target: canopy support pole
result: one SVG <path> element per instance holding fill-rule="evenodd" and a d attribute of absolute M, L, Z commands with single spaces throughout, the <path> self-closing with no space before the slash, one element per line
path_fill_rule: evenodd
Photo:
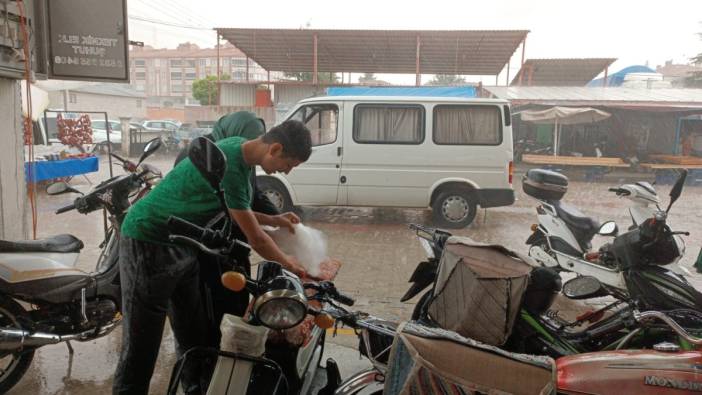
<path fill-rule="evenodd" d="M 314 33 L 313 38 L 313 84 L 317 85 L 318 81 L 318 37 L 317 33 Z"/>
<path fill-rule="evenodd" d="M 421 75 L 420 62 L 421 40 L 419 34 L 417 34 L 416 37 L 416 80 L 415 85 L 420 87 L 421 83 Z"/>
<path fill-rule="evenodd" d="M 553 156 L 558 156 L 559 140 L 559 131 L 558 118 L 555 118 L 554 127 L 554 143 Z"/>

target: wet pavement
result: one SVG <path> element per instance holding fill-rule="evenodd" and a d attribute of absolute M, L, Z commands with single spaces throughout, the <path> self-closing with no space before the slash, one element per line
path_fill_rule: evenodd
<path fill-rule="evenodd" d="M 330 254 L 344 263 L 336 281 L 337 287 L 358 300 L 354 308 L 385 318 L 399 320 L 408 319 L 414 303 L 402 303 L 398 300 L 406 290 L 408 278 L 419 261 L 425 258 L 423 251 L 407 224 L 412 222 L 431 225 L 430 210 L 354 208 L 307 208 L 303 208 L 303 221 L 327 234 Z M 113 333 L 101 339 L 84 343 L 72 342 L 75 353 L 71 364 L 66 344 L 43 347 L 37 353 L 27 374 L 10 394 L 90 394 L 111 392 L 111 382 L 120 349 L 121 332 L 118 327 Z M 471 227 L 453 233 L 485 242 L 498 243 L 526 253 L 525 241 L 531 232 L 530 225 L 536 221 L 536 201 L 523 194 L 517 180 L 517 201 L 513 206 L 480 211 Z M 84 216 L 74 211 L 59 215 L 54 214 L 55 210 L 72 202 L 74 195 L 50 196 L 40 193 L 38 200 L 38 238 L 61 233 L 72 233 L 86 243 L 77 266 L 86 271 L 93 269 L 99 253 L 98 245 L 102 240 L 103 219 L 101 212 Z M 618 185 L 617 179 L 599 183 L 573 182 L 564 200 L 601 221 L 614 220 L 624 229 L 631 223 L 626 209 L 629 201 L 617 198 L 606 188 Z M 686 187 L 680 200 L 671 211 L 670 222 L 675 230 L 686 230 L 692 233 L 686 238 L 687 252 L 682 262 L 690 269 L 702 246 L 702 201 L 698 196 L 702 191 L 701 187 Z M 170 330 L 166 329 L 151 389 L 153 393 L 164 393 L 175 360 L 173 339 Z M 340 359 L 343 373 L 347 374 L 364 364 L 349 347 L 355 347 L 356 338 L 347 334 L 329 340 L 340 347 L 331 346 Z M 103 159 L 100 172 L 87 175 L 93 186 L 108 177 L 107 164 Z M 147 161 L 165 171 L 170 169 L 173 158 L 158 156 Z M 84 178 L 76 177 L 70 184 L 86 192 L 90 187 Z M 670 186 L 660 185 L 657 190 L 665 203 Z M 702 277 L 696 273 L 691 281 L 702 289 Z M 607 239 L 597 237 L 592 244 L 598 246 Z M 121 174 L 121 169 L 115 166 L 115 174 Z M 563 304 L 563 310 L 573 306 Z"/>

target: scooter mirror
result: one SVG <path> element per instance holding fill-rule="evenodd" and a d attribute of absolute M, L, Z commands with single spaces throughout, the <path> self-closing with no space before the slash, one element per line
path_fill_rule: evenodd
<path fill-rule="evenodd" d="M 563 286 L 562 291 L 564 295 L 570 299 L 586 299 L 595 297 L 606 296 L 607 294 L 600 281 L 596 277 L 590 276 L 580 276 L 567 281 Z"/>
<path fill-rule="evenodd" d="M 58 195 L 67 193 L 72 192 L 82 194 L 82 193 L 69 185 L 65 182 L 56 182 L 47 186 L 46 191 L 47 195 Z"/>
<path fill-rule="evenodd" d="M 598 230 L 598 234 L 602 236 L 617 236 L 618 232 L 618 227 L 614 221 L 608 221 L 603 224 Z"/>
<path fill-rule="evenodd" d="M 201 174 L 215 190 L 219 191 L 221 181 L 223 180 L 227 165 L 226 157 L 219 147 L 218 147 L 210 140 L 204 137 L 198 137 L 191 142 L 188 155 L 191 161 Z"/>
<path fill-rule="evenodd" d="M 137 164 L 137 166 L 141 164 L 145 159 L 159 149 L 162 143 L 161 139 L 158 137 L 151 140 L 145 145 L 144 150 Z"/>
<path fill-rule="evenodd" d="M 669 195 L 670 197 L 670 202 L 667 210 L 665 211 L 668 212 L 673 204 L 681 195 L 682 191 L 688 172 L 686 169 L 682 169 L 679 177 L 671 190 Z"/>

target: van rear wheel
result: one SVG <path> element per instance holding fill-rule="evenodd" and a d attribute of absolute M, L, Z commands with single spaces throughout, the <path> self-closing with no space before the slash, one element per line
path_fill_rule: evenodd
<path fill-rule="evenodd" d="M 439 227 L 458 229 L 466 227 L 472 223 L 477 213 L 477 206 L 476 199 L 472 191 L 465 188 L 454 188 L 445 189 L 439 193 L 432 203 L 432 212 L 435 225 Z"/>
<path fill-rule="evenodd" d="M 293 211 L 293 206 L 292 201 L 288 192 L 284 185 L 278 181 L 267 177 L 259 177 L 257 180 L 258 189 L 265 195 L 278 210 L 279 212 L 283 213 Z"/>

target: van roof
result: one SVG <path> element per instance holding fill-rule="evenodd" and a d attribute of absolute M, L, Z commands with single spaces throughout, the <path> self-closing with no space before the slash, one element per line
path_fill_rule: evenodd
<path fill-rule="evenodd" d="M 420 96 L 319 96 L 301 100 L 300 103 L 306 103 L 322 101 L 336 101 L 389 102 L 424 102 L 457 103 L 479 103 L 502 104 L 509 104 L 509 100 L 501 99 L 475 98 L 449 97 Z"/>

